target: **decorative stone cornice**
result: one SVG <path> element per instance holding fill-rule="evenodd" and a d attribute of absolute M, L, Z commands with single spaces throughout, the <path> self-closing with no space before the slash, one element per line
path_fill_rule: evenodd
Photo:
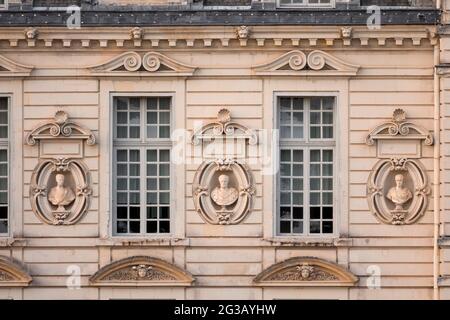
<path fill-rule="evenodd" d="M 401 47 L 410 43 L 414 46 L 419 46 L 428 43 L 437 44 L 436 27 L 415 25 L 403 26 L 384 26 L 379 30 L 370 30 L 364 26 L 352 26 L 350 30 L 348 26 L 297 26 L 293 25 L 277 26 L 259 26 L 254 24 L 237 28 L 233 26 L 194 26 L 174 27 L 164 26 L 146 27 L 142 26 L 133 28 L 127 27 L 84 27 L 80 29 L 70 29 L 58 27 L 30 27 L 26 29 L 17 27 L 0 28 L 0 41 L 6 41 L 10 48 L 18 47 L 21 41 L 28 47 L 50 48 L 54 47 L 71 48 L 144 48 L 148 47 L 159 48 L 205 48 L 212 47 L 216 48 L 236 46 L 241 47 L 263 47 L 267 46 L 282 47 L 289 45 L 295 47 L 332 47 L 336 45 L 346 47 L 357 45 L 364 47 L 369 45 L 382 47 L 390 45 Z M 31 29 L 37 36 L 28 38 Z"/>
<path fill-rule="evenodd" d="M 90 284 L 94 286 L 156 286 L 191 286 L 194 281 L 193 276 L 188 272 L 172 264 L 156 258 L 145 256 L 133 256 L 117 261 L 105 266 L 96 272 L 89 280 Z"/>
<path fill-rule="evenodd" d="M 311 257 L 295 257 L 273 265 L 255 277 L 253 281 L 256 285 L 263 286 L 318 286 L 345 287 L 354 286 L 359 279 L 349 271 L 338 265 L 319 258 Z"/>
<path fill-rule="evenodd" d="M 30 275 L 26 272 L 22 266 L 10 259 L 6 257 L 0 256 L 0 287 L 27 287 L 31 283 L 32 279 Z"/>
<path fill-rule="evenodd" d="M 100 76 L 136 76 L 137 74 L 140 76 L 190 76 L 194 74 L 196 67 L 187 65 L 172 59 L 162 54 L 155 52 L 147 52 L 141 58 L 141 55 L 135 52 L 125 52 L 101 64 L 93 66 L 87 67 L 93 75 Z"/>
<path fill-rule="evenodd" d="M 3 77 L 22 77 L 29 76 L 31 73 L 34 67 L 26 65 L 20 64 L 3 56 L 0 55 L 0 78 Z"/>
<path fill-rule="evenodd" d="M 360 67 L 360 66 L 349 64 L 325 52 L 317 50 L 311 52 L 307 54 L 301 51 L 295 50 L 284 54 L 273 60 L 267 63 L 259 65 L 253 67 L 254 71 L 257 75 L 288 75 L 297 76 L 300 74 L 312 76 L 313 75 L 320 75 L 324 73 L 328 75 L 343 75 L 352 76 L 356 75 Z"/>

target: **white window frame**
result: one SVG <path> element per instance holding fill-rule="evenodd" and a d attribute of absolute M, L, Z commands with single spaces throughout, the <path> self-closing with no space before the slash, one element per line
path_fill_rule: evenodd
<path fill-rule="evenodd" d="M 293 3 L 289 4 L 283 4 L 282 5 L 281 0 L 277 0 L 277 7 L 280 8 L 335 8 L 336 4 L 336 1 L 334 0 L 330 0 L 330 3 L 328 4 L 319 4 L 321 3 L 315 4 L 313 3 L 309 3 L 310 0 L 303 0 L 306 2 L 302 4 L 297 4 Z"/>
<path fill-rule="evenodd" d="M 0 10 L 4 10 L 8 9 L 8 0 L 3 0 L 4 2 L 2 5 L 0 2 Z"/>
<path fill-rule="evenodd" d="M 174 130 L 175 110 L 175 94 L 166 92 L 138 93 L 134 92 L 130 93 L 123 92 L 119 93 L 111 93 L 110 98 L 111 114 L 110 127 L 111 137 L 110 141 L 111 149 L 110 162 L 111 174 L 110 194 L 112 195 L 110 199 L 111 212 L 112 218 L 111 217 L 110 233 L 113 238 L 171 238 L 175 233 L 175 222 L 176 214 L 175 197 L 174 192 L 176 183 L 175 166 L 170 157 L 170 181 L 171 185 L 169 205 L 170 211 L 170 233 L 150 233 L 142 232 L 145 219 L 141 217 L 141 233 L 116 233 L 116 226 L 117 221 L 116 212 L 116 205 L 115 201 L 116 195 L 115 184 L 113 180 L 116 176 L 116 150 L 121 148 L 126 149 L 139 149 L 141 154 L 140 162 L 143 163 L 143 157 L 147 157 L 141 150 L 148 149 L 169 149 L 171 154 L 173 145 L 171 138 L 165 139 L 159 139 L 146 146 L 144 142 L 146 135 L 146 111 L 141 117 L 141 124 L 145 124 L 140 129 L 140 140 L 133 139 L 116 141 L 116 111 L 114 107 L 114 100 L 119 97 L 124 97 L 144 99 L 153 97 L 157 98 L 162 97 L 167 97 L 171 99 L 170 114 L 170 134 Z M 141 168 L 140 174 L 141 184 L 140 192 L 142 197 L 146 187 L 142 182 L 145 177 Z M 146 215 L 146 211 L 140 214 Z"/>
<path fill-rule="evenodd" d="M 8 225 L 6 233 L 0 233 L 0 237 L 10 237 L 12 228 L 11 225 L 12 220 L 11 216 L 12 212 L 11 207 L 11 178 L 10 180 L 11 174 L 11 150 L 10 146 L 11 132 L 11 95 L 0 95 L 0 98 L 7 98 L 7 116 L 8 114 L 7 123 L 7 130 L 8 138 L 4 139 L 0 139 L 0 150 L 7 150 L 7 156 L 8 172 L 7 170 L 8 184 L 7 204 L 8 210 L 7 221 Z"/>
<path fill-rule="evenodd" d="M 280 174 L 279 169 L 274 178 L 275 202 L 274 232 L 276 237 L 283 238 L 334 238 L 339 235 L 339 223 L 340 207 L 337 202 L 338 186 L 337 164 L 339 155 L 338 148 L 338 140 L 337 119 L 339 119 L 337 112 L 338 108 L 338 96 L 334 93 L 322 93 L 316 94 L 292 92 L 282 93 L 278 92 L 274 94 L 274 128 L 280 130 L 280 109 L 279 100 L 284 97 L 291 98 L 324 98 L 328 97 L 334 99 L 333 114 L 333 139 L 319 139 L 311 141 L 309 139 L 310 132 L 309 128 L 310 106 L 304 110 L 304 135 L 302 139 L 290 139 L 290 141 L 281 141 L 280 134 L 279 136 L 276 149 L 274 150 L 277 167 L 280 168 L 280 151 L 284 148 L 288 148 L 292 149 L 297 148 L 303 150 L 303 177 L 304 181 L 303 200 L 304 205 L 303 216 L 303 230 L 307 231 L 302 234 L 292 233 L 280 233 L 280 196 L 281 192 L 280 183 Z M 333 233 L 310 233 L 309 230 L 309 208 L 305 210 L 309 204 L 309 196 L 310 188 L 305 188 L 309 183 L 310 149 L 316 150 L 333 149 L 333 213 Z"/>

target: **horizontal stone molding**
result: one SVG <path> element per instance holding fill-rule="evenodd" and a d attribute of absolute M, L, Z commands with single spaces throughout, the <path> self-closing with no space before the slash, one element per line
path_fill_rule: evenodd
<path fill-rule="evenodd" d="M 72 29 L 53 27 L 36 27 L 32 28 L 10 27 L 0 27 L 0 41 L 6 41 L 11 49 L 19 46 L 22 41 L 26 47 L 50 48 L 54 47 L 71 48 L 149 48 L 227 48 L 233 46 L 244 47 L 284 47 L 288 45 L 314 48 L 320 46 L 331 47 L 336 46 L 351 47 L 358 44 L 363 47 L 374 46 L 384 47 L 393 44 L 397 47 L 408 45 L 418 46 L 437 43 L 436 30 L 435 26 L 384 26 L 379 30 L 370 30 L 365 26 L 319 26 L 321 27 L 287 25 L 283 26 L 258 26 L 253 23 L 248 25 L 248 36 L 244 38 L 240 37 L 235 26 L 204 26 L 166 27 L 162 26 L 150 27 L 143 26 L 134 28 L 128 27 L 84 27 L 80 29 Z M 34 32 L 31 38 L 29 34 L 31 28 Z"/>

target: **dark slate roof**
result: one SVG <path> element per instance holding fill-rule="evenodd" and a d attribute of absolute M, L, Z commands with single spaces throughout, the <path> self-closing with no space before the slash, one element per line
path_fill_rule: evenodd
<path fill-rule="evenodd" d="M 225 25 L 310 25 L 366 25 L 367 20 L 371 14 L 362 9 L 340 10 L 225 10 L 143 10 L 139 8 L 128 9 L 110 7 L 106 10 L 82 10 L 81 14 L 82 26 L 166 26 Z M 65 26 L 69 15 L 64 11 L 55 11 L 49 10 L 35 11 L 31 10 L 23 11 L 0 11 L 0 26 Z M 385 25 L 431 25 L 438 24 L 440 19 L 440 11 L 433 9 L 387 9 L 381 11 L 381 23 Z"/>

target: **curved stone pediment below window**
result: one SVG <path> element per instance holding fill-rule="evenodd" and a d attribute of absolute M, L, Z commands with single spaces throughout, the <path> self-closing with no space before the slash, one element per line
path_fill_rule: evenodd
<path fill-rule="evenodd" d="M 319 286 L 342 287 L 348 287 L 353 286 L 357 283 L 358 279 L 355 275 L 338 265 L 319 258 L 311 257 L 295 257 L 275 264 L 263 271 L 255 277 L 253 281 L 256 285 L 263 286 Z"/>
<path fill-rule="evenodd" d="M 10 259 L 9 258 L 0 256 L 0 287 L 26 287 L 31 283 L 32 279 L 31 277 L 21 266 Z"/>
<path fill-rule="evenodd" d="M 190 273 L 172 264 L 157 258 L 145 256 L 134 256 L 113 262 L 97 271 L 89 280 L 90 284 L 94 286 L 171 286 L 191 286 L 195 280 Z"/>

